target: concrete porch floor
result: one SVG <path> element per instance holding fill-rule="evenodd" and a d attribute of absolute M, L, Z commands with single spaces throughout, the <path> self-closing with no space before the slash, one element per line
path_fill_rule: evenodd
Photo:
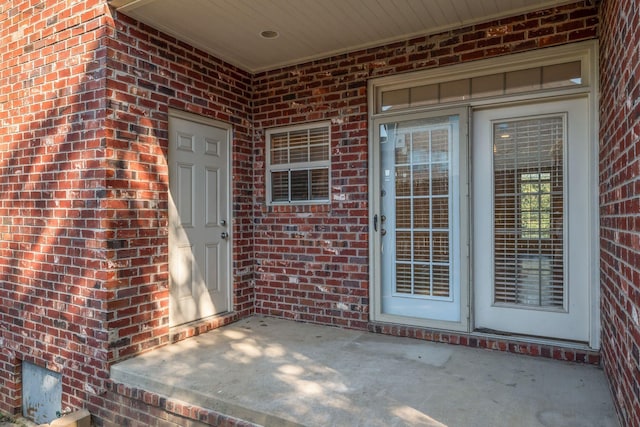
<path fill-rule="evenodd" d="M 618 426 L 607 384 L 602 370 L 593 366 L 381 335 L 270 318 L 252 317 L 202 335 L 164 347 L 114 365 L 110 372 L 114 381 L 214 410 L 265 426 L 433 426 L 464 427 L 483 426 L 610 427 Z"/>

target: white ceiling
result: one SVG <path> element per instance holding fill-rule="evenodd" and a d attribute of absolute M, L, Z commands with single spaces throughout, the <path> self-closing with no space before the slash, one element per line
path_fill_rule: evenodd
<path fill-rule="evenodd" d="M 323 57 L 420 35 L 430 34 L 487 20 L 569 3 L 565 0 L 110 0 L 110 4 L 120 12 L 176 37 L 250 72 L 264 71 Z M 279 36 L 273 39 L 265 39 L 259 34 L 266 30 L 277 31 Z"/>

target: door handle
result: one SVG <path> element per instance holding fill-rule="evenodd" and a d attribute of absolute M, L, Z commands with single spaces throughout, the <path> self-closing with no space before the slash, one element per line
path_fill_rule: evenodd
<path fill-rule="evenodd" d="M 221 232 L 221 238 L 226 240 L 228 237 L 229 236 L 227 232 Z"/>
<path fill-rule="evenodd" d="M 226 226 L 226 220 L 220 220 L 220 225 L 222 226 Z"/>
<path fill-rule="evenodd" d="M 377 231 L 378 229 L 377 224 L 378 226 L 378 216 L 379 215 L 375 214 L 373 219 L 373 223 L 374 231 Z"/>

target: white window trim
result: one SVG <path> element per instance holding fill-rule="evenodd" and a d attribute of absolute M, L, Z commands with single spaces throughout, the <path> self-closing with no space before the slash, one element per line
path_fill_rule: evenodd
<path fill-rule="evenodd" d="M 324 121 L 322 122 L 314 122 L 291 126 L 273 128 L 266 130 L 265 137 L 265 170 L 266 204 L 269 206 L 313 205 L 329 204 L 331 200 L 331 181 L 332 177 L 331 164 L 331 121 Z M 304 130 L 318 129 L 319 128 L 326 128 L 328 133 L 327 160 L 321 161 L 298 162 L 273 165 L 271 163 L 271 134 L 288 133 Z M 283 171 L 292 171 L 320 169 L 324 169 L 325 167 L 328 171 L 327 194 L 327 199 L 312 200 L 314 199 L 305 200 L 273 201 L 272 194 L 272 172 Z M 289 190 L 289 197 L 291 200 L 291 193 Z"/>

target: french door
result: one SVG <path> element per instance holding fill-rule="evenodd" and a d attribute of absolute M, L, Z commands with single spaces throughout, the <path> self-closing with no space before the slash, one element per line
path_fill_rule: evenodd
<path fill-rule="evenodd" d="M 391 321 L 461 330 L 467 330 L 467 269 L 466 246 L 467 232 L 466 221 L 467 121 L 465 108 L 448 111 L 383 118 L 375 120 L 375 140 L 374 161 L 378 166 L 375 174 L 378 179 L 373 184 L 374 194 L 379 195 L 374 201 L 376 214 L 373 219 L 377 251 L 372 255 L 379 279 L 374 315 L 377 320 Z"/>
<path fill-rule="evenodd" d="M 373 79 L 369 83 L 370 142 L 369 146 L 370 266 L 371 319 L 375 321 L 462 331 L 480 335 L 495 334 L 572 341 L 599 348 L 598 226 L 597 73 L 598 55 L 596 42 L 587 42 Z"/>
<path fill-rule="evenodd" d="M 584 342 L 589 340 L 590 272 L 590 186 L 591 178 L 588 109 L 587 97 L 511 107 L 479 110 L 474 112 L 472 149 L 473 239 L 473 259 L 474 319 L 476 331 L 495 331 Z"/>
<path fill-rule="evenodd" d="M 375 278 L 373 320 L 455 330 L 502 333 L 587 342 L 590 336 L 591 267 L 591 179 L 589 131 L 589 105 L 586 97 L 473 110 L 472 136 L 467 136 L 467 109 L 458 109 L 381 117 L 374 120 L 373 174 L 372 185 L 373 269 Z"/>

